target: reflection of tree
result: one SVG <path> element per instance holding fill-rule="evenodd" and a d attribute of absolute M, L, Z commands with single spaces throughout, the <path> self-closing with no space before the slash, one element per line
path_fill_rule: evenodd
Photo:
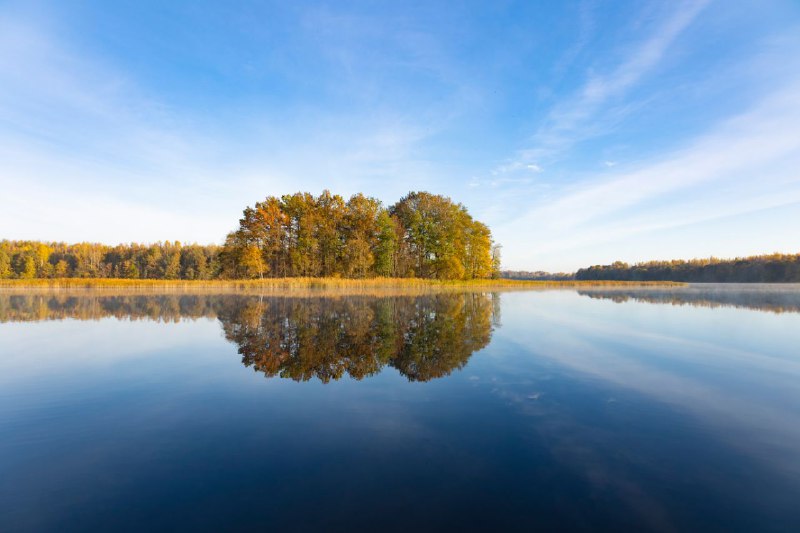
<path fill-rule="evenodd" d="M 791 285 L 731 286 L 699 285 L 686 288 L 666 289 L 640 289 L 578 290 L 579 294 L 595 299 L 607 299 L 619 303 L 631 301 L 681 306 L 686 305 L 711 308 L 726 307 L 741 308 L 780 313 L 786 312 L 793 313 L 800 312 L 800 289 Z"/>
<path fill-rule="evenodd" d="M 472 353 L 488 344 L 492 327 L 492 301 L 479 294 L 440 296 L 433 305 L 425 305 L 425 301 L 417 300 L 416 304 L 410 307 L 408 314 L 398 322 L 405 328 L 401 347 L 391 364 L 412 381 L 425 381 L 447 375 L 453 370 L 464 366 Z"/>
<path fill-rule="evenodd" d="M 300 381 L 317 378 L 324 382 L 341 378 L 345 375 L 358 379 L 375 374 L 388 364 L 396 368 L 411 381 L 423 381 L 444 376 L 465 365 L 471 354 L 487 345 L 492 334 L 493 297 L 476 294 L 442 294 L 419 297 L 372 298 L 368 297 L 295 299 L 291 298 L 277 298 L 231 301 L 232 306 L 219 311 L 226 337 L 238 345 L 244 364 L 270 376 L 279 376 Z"/>
<path fill-rule="evenodd" d="M 0 294 L 0 321 L 33 321 L 72 318 L 86 321 L 115 316 L 119 319 L 176 322 L 185 318 L 220 318 L 226 339 L 237 345 L 244 364 L 268 376 L 277 376 L 303 381 L 316 378 L 324 382 L 349 376 L 358 380 L 377 373 L 388 364 L 412 381 L 425 381 L 444 376 L 465 365 L 472 353 L 486 346 L 499 316 L 498 295 L 474 293 L 442 293 L 419 296 L 345 296 L 323 297 L 180 294 L 153 295 L 143 294 L 113 295 L 93 293 L 76 293 Z"/>
<path fill-rule="evenodd" d="M 65 294 L 42 292 L 44 293 L 4 294 L 0 293 L 0 322 L 56 320 L 64 319 L 93 320 L 110 317 L 132 320 L 150 320 L 162 322 L 176 322 L 184 318 L 212 318 L 216 316 L 215 306 L 216 302 L 215 297 L 201 294 L 183 294 L 151 295 L 145 294 L 123 295 L 112 295 L 78 292 Z"/>

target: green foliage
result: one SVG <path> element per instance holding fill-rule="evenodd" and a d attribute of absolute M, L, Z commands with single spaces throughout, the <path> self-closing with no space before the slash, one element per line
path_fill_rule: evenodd
<path fill-rule="evenodd" d="M 473 219 L 462 205 L 453 203 L 449 198 L 424 192 L 412 192 L 390 208 L 390 213 L 398 219 L 402 228 L 403 251 L 410 259 L 410 267 L 419 277 L 431 277 L 443 279 L 478 279 L 492 277 L 494 265 L 492 253 L 493 243 L 490 230 L 486 225 Z"/>
<path fill-rule="evenodd" d="M 392 277 L 396 275 L 397 266 L 396 266 L 399 249 L 399 241 L 402 234 L 402 230 L 397 219 L 390 216 L 387 211 L 381 210 L 377 218 L 377 244 L 375 248 L 373 268 L 375 273 L 379 276 Z"/>

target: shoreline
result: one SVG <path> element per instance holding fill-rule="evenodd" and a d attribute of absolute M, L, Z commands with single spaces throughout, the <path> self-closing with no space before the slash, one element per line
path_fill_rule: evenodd
<path fill-rule="evenodd" d="M 617 287 L 684 287 L 687 283 L 675 282 L 582 281 L 577 280 L 553 281 L 494 279 L 476 280 L 442 280 L 411 278 L 370 278 L 360 279 L 338 278 L 272 278 L 252 280 L 169 280 L 98 278 L 57 278 L 53 279 L 0 279 L 0 291 L 17 291 L 40 290 L 56 291 L 67 290 L 108 290 L 127 289 L 139 291 L 205 291 L 242 292 L 305 291 L 355 291 L 396 290 L 418 292 L 449 290 L 524 290 L 564 288 Z"/>

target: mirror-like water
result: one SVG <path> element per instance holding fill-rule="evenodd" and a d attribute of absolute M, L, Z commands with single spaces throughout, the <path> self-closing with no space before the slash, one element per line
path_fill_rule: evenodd
<path fill-rule="evenodd" d="M 703 286 L 685 288 L 404 295 L 251 295 L 0 292 L 0 531 L 34 530 L 261 529 L 280 530 L 604 529 L 794 531 L 800 526 L 800 290 L 796 286 Z"/>

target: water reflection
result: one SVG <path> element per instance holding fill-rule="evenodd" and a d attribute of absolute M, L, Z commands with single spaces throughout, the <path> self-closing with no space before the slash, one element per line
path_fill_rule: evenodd
<path fill-rule="evenodd" d="M 269 377 L 278 376 L 302 382 L 315 378 L 325 383 L 347 376 L 358 380 L 375 374 L 388 365 L 395 368 L 410 381 L 425 381 L 445 376 L 465 365 L 474 352 L 487 346 L 499 316 L 499 298 L 496 293 L 444 293 L 421 296 L 374 297 L 370 296 L 326 297 L 302 297 L 183 294 L 158 295 L 46 294 L 0 294 L 0 322 L 64 319 L 95 320 L 106 317 L 121 319 L 174 322 L 187 318 L 219 318 L 226 338 L 237 345 L 243 364 Z"/>
<path fill-rule="evenodd" d="M 81 320 L 98 320 L 104 318 L 115 318 L 121 320 L 148 320 L 160 322 L 177 322 L 183 319 L 215 318 L 223 296 L 196 294 L 169 294 L 165 295 L 143 294 L 108 294 L 88 292 L 65 293 L 28 292 L 24 293 L 0 293 L 0 323 L 72 319 Z"/>
<path fill-rule="evenodd" d="M 503 328 L 497 328 L 499 297 L 483 293 L 375 296 L 152 294 L 71 292 L 0 294 L 0 321 L 59 321 L 0 326 L 0 530 L 144 530 L 156 523 L 170 530 L 373 530 L 377 522 L 392 530 L 709 530 L 734 531 L 799 530 L 800 472 L 800 316 L 790 304 L 796 296 L 754 287 L 712 290 L 709 285 L 676 290 L 515 292 L 503 294 Z M 783 315 L 733 310 L 666 309 L 663 305 L 616 305 L 606 299 L 786 310 Z M 447 376 L 422 386 L 411 382 Z"/>
<path fill-rule="evenodd" d="M 800 284 L 693 284 L 686 287 L 641 288 L 629 289 L 589 289 L 577 291 L 583 296 L 596 299 L 607 299 L 619 303 L 630 301 L 681 306 L 686 305 L 698 307 L 717 308 L 722 307 L 741 308 L 778 313 L 800 313 Z"/>

